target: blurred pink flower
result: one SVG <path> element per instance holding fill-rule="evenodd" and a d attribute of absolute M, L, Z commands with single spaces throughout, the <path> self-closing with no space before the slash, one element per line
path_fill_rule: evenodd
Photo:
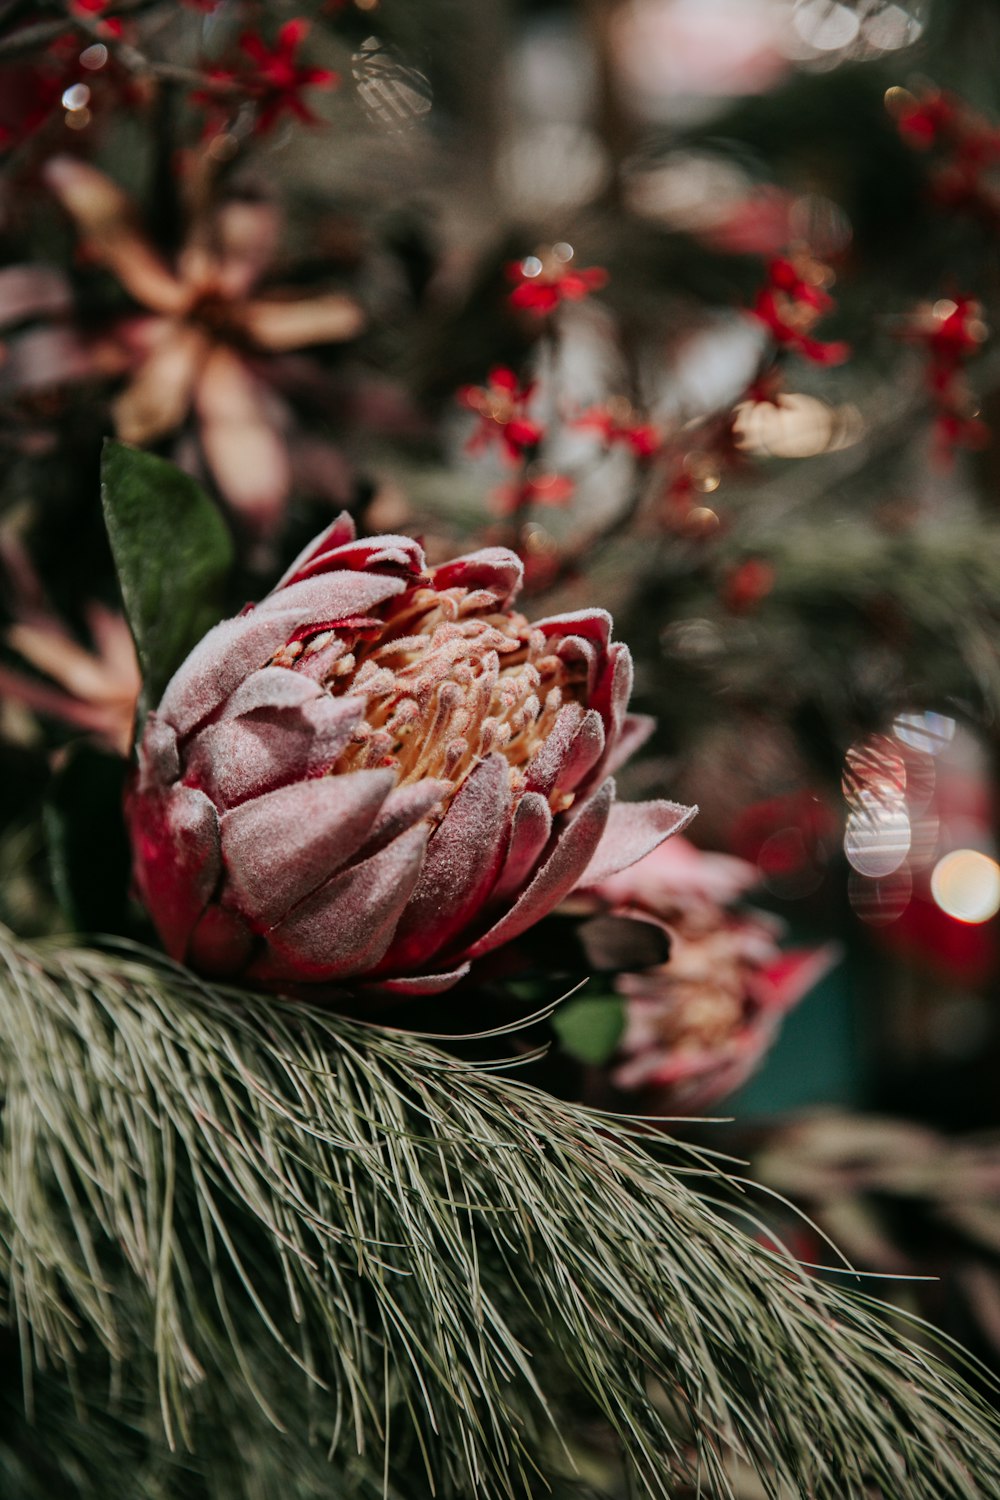
<path fill-rule="evenodd" d="M 704 852 L 677 836 L 620 873 L 597 884 L 586 893 L 614 914 L 659 923 L 672 938 L 669 961 L 642 972 L 619 974 L 615 986 L 626 1001 L 626 1027 L 612 1079 L 621 1089 L 653 1088 L 660 1108 L 691 1112 L 735 1091 L 753 1073 L 775 1038 L 782 1018 L 837 961 L 836 945 L 785 952 L 778 946 L 781 924 L 767 914 L 730 909 L 758 880 L 754 866 L 732 856 Z"/>
<path fill-rule="evenodd" d="M 276 254 L 280 222 L 272 204 L 237 199 L 193 215 L 187 240 L 170 267 L 140 228 L 132 201 L 115 183 L 91 166 L 72 157 L 56 157 L 45 167 L 48 184 L 77 224 L 85 254 L 108 268 L 150 315 L 128 319 L 116 330 L 129 358 L 131 377 L 112 409 L 119 438 L 136 446 L 154 442 L 178 429 L 192 409 L 196 417 L 204 457 L 224 496 L 254 532 L 269 533 L 281 516 L 291 482 L 289 451 L 281 429 L 282 405 L 264 383 L 260 367 L 266 357 L 314 345 L 349 340 L 361 331 L 364 319 L 358 304 L 346 294 L 330 292 L 298 297 L 255 290 Z"/>

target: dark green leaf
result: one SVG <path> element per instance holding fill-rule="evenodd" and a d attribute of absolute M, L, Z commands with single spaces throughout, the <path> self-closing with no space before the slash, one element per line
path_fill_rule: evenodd
<path fill-rule="evenodd" d="M 591 1065 L 599 1065 L 609 1060 L 618 1047 L 625 1026 L 624 1005 L 620 998 L 612 996 L 600 997 L 584 997 L 570 1001 L 558 1009 L 553 1017 L 552 1024 L 565 1051 L 579 1061 Z"/>
<path fill-rule="evenodd" d="M 136 644 L 143 675 L 143 712 L 157 703 L 172 673 L 222 612 L 223 585 L 234 556 L 230 534 L 215 505 L 194 480 L 161 458 L 110 440 L 105 445 L 102 468 L 102 494 L 105 519 L 126 613 Z"/>
<path fill-rule="evenodd" d="M 76 930 L 96 933 L 125 932 L 130 855 L 123 817 L 123 798 L 126 761 L 82 742 L 73 747 L 62 769 L 54 777 L 45 807 L 45 821 L 54 891 L 63 913 Z"/>

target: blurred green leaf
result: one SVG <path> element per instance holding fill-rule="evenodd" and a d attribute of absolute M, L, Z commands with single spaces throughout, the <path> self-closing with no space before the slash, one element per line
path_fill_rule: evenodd
<path fill-rule="evenodd" d="M 123 815 L 123 797 L 127 763 L 123 758 L 106 753 L 82 741 L 71 748 L 66 761 L 52 781 L 45 807 L 45 822 L 53 887 L 62 913 L 77 931 L 95 933 L 121 933 L 127 929 L 127 901 L 130 855 Z"/>
<path fill-rule="evenodd" d="M 223 585 L 233 560 L 232 538 L 217 508 L 195 480 L 159 457 L 110 440 L 105 445 L 102 466 L 102 493 L 105 521 L 120 584 L 124 606 L 136 644 L 144 682 L 141 712 L 156 704 L 175 669 L 223 611 Z"/>
<path fill-rule="evenodd" d="M 620 998 L 612 996 L 598 997 L 594 996 L 571 1000 L 557 1010 L 552 1019 L 553 1026 L 565 1051 L 580 1062 L 592 1065 L 598 1065 L 608 1061 L 617 1049 L 625 1027 L 624 1004 Z"/>

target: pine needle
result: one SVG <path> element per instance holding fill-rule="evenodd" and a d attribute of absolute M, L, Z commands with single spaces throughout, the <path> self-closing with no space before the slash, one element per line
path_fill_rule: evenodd
<path fill-rule="evenodd" d="M 786 1491 L 815 1500 L 985 1500 L 1000 1493 L 1000 1434 L 988 1409 L 937 1357 L 892 1335 L 866 1300 L 822 1284 L 754 1240 L 693 1190 L 699 1171 L 713 1195 L 723 1182 L 715 1165 L 674 1145 L 674 1168 L 641 1132 L 449 1055 L 417 1037 L 206 984 L 163 964 L 85 949 L 26 946 L 0 931 L 0 1241 L 7 1321 L 18 1331 L 27 1387 L 78 1390 L 78 1410 L 100 1413 L 83 1431 L 122 1421 L 162 1448 L 162 1475 L 140 1493 L 254 1500 L 325 1493 L 502 1497 L 542 1492 L 549 1481 L 582 1496 L 558 1443 L 596 1415 L 611 1429 L 641 1494 L 734 1497 L 734 1463 L 750 1465 L 771 1496 Z M 94 1350 L 103 1351 L 105 1387 L 94 1387 Z M 217 1480 L 221 1448 L 237 1454 Z"/>

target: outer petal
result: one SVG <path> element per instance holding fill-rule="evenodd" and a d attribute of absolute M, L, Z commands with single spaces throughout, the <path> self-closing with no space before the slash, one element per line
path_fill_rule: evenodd
<path fill-rule="evenodd" d="M 342 511 L 326 530 L 307 544 L 287 570 L 271 592 L 276 592 L 302 576 L 301 570 L 309 563 L 323 557 L 329 552 L 356 539 L 356 530 L 354 521 L 346 511 Z"/>
<path fill-rule="evenodd" d="M 547 798 L 539 793 L 527 792 L 522 795 L 515 813 L 510 843 L 505 863 L 493 893 L 494 901 L 508 899 L 519 891 L 533 872 L 548 842 L 552 828 L 552 817 Z"/>
<path fill-rule="evenodd" d="M 523 564 L 518 556 L 507 548 L 489 547 L 442 564 L 432 571 L 435 588 L 444 589 L 458 586 L 470 589 L 483 589 L 493 594 L 499 603 L 506 604 L 519 592 L 523 579 Z"/>
<path fill-rule="evenodd" d="M 419 965 L 442 948 L 474 918 L 492 890 L 508 847 L 511 817 L 510 770 L 503 756 L 493 753 L 480 762 L 461 787 L 430 841 L 420 878 L 385 959 L 385 967 L 403 971 Z"/>
<path fill-rule="evenodd" d="M 256 613 L 264 615 L 295 610 L 303 623 L 332 621 L 364 615 L 406 588 L 406 580 L 383 573 L 344 571 L 323 572 L 292 583 L 286 587 L 270 594 L 256 608 Z"/>
<path fill-rule="evenodd" d="M 559 711 L 552 729 L 528 763 L 525 772 L 525 785 L 528 790 L 540 792 L 547 797 L 551 794 L 561 769 L 568 755 L 577 731 L 583 719 L 584 711 L 578 703 L 567 703 Z"/>
<path fill-rule="evenodd" d="M 217 711 L 244 677 L 263 665 L 286 641 L 301 621 L 300 612 L 291 610 L 267 614 L 260 610 L 222 622 L 209 631 L 170 680 L 159 705 L 159 715 L 181 735 L 186 735 Z"/>
<path fill-rule="evenodd" d="M 91 166 L 74 157 L 60 156 L 50 160 L 43 170 L 49 186 L 76 222 L 88 252 L 108 267 L 137 301 L 154 310 L 165 313 L 186 312 L 190 302 L 190 291 L 170 271 L 139 228 L 134 207 L 130 199 L 115 183 Z"/>
<path fill-rule="evenodd" d="M 679 832 L 693 819 L 699 809 L 663 800 L 640 803 L 616 803 L 611 810 L 605 831 L 593 856 L 578 883 L 581 887 L 594 885 L 631 865 L 648 854 L 672 834 Z"/>
<path fill-rule="evenodd" d="M 274 426 L 272 413 L 264 402 L 259 384 L 242 360 L 228 347 L 216 344 L 206 362 L 194 393 L 205 457 L 225 497 L 253 530 L 267 534 L 278 524 L 291 484 L 291 469 L 286 443 Z"/>
<path fill-rule="evenodd" d="M 368 972 L 376 966 L 388 947 L 401 914 L 419 878 L 429 831 L 426 827 L 416 827 L 370 858 L 343 871 L 310 896 L 268 934 L 268 954 L 249 971 L 254 977 L 320 981 Z"/>
<path fill-rule="evenodd" d="M 167 684 L 158 712 L 183 736 L 215 713 L 246 676 L 265 665 L 271 657 L 303 624 L 341 618 L 368 611 L 405 589 L 404 581 L 389 576 L 345 574 L 327 579 L 318 579 L 271 595 L 249 613 L 221 623 L 207 634 Z"/>
<path fill-rule="evenodd" d="M 221 821 L 221 847 L 227 882 L 227 894 L 258 927 L 271 927 L 341 867 L 357 851 L 370 831 L 375 817 L 395 782 L 393 772 L 374 770 L 297 782 L 247 802 L 225 814 Z"/>
<path fill-rule="evenodd" d="M 135 858 L 135 879 L 168 953 L 175 959 L 184 958 L 191 931 L 216 886 L 221 869 L 218 822 L 215 808 L 207 796 L 195 788 L 177 786 L 164 795 L 137 795 L 131 799 L 128 812 Z"/>
<path fill-rule="evenodd" d="M 428 778 L 391 792 L 376 817 L 370 836 L 358 854 L 358 859 L 367 859 L 426 817 L 441 801 L 451 788 L 451 783 Z"/>
<path fill-rule="evenodd" d="M 602 609 L 580 610 L 544 618 L 533 623 L 533 628 L 539 629 L 547 636 L 578 636 L 598 646 L 603 653 L 609 646 L 613 621 L 609 613 Z"/>
<path fill-rule="evenodd" d="M 291 782 L 324 774 L 344 749 L 363 712 L 364 700 L 348 697 L 336 699 L 323 692 L 300 708 L 263 711 L 210 725 L 193 740 L 187 754 L 185 780 L 206 790 L 218 805 L 228 808 Z"/>
<path fill-rule="evenodd" d="M 364 329 L 366 318 L 362 308 L 353 298 L 341 293 L 330 293 L 292 300 L 257 299 L 247 303 L 241 319 L 242 326 L 253 341 L 266 349 L 283 352 L 315 344 L 337 343 L 356 338 Z"/>
<path fill-rule="evenodd" d="M 392 535 L 382 535 L 370 538 L 350 539 L 336 545 L 326 544 L 321 549 L 309 548 L 304 558 L 300 557 L 268 597 L 272 598 L 282 590 L 319 575 L 340 572 L 395 572 L 413 582 L 424 575 L 425 561 L 422 546 L 412 538 Z M 339 520 L 334 527 L 342 526 Z"/>
<path fill-rule="evenodd" d="M 546 914 L 573 889 L 590 860 L 601 838 L 614 797 L 614 783 L 609 778 L 590 800 L 575 813 L 555 843 L 548 858 L 510 910 L 477 941 L 464 950 L 464 957 L 475 958 L 514 938 Z"/>
<path fill-rule="evenodd" d="M 596 769 L 601 774 L 607 774 L 625 723 L 627 706 L 631 693 L 633 681 L 633 667 L 630 652 L 623 643 L 615 643 L 610 647 L 606 666 L 589 701 L 589 706 L 600 714 L 605 725 L 606 743 L 605 756 Z"/>

